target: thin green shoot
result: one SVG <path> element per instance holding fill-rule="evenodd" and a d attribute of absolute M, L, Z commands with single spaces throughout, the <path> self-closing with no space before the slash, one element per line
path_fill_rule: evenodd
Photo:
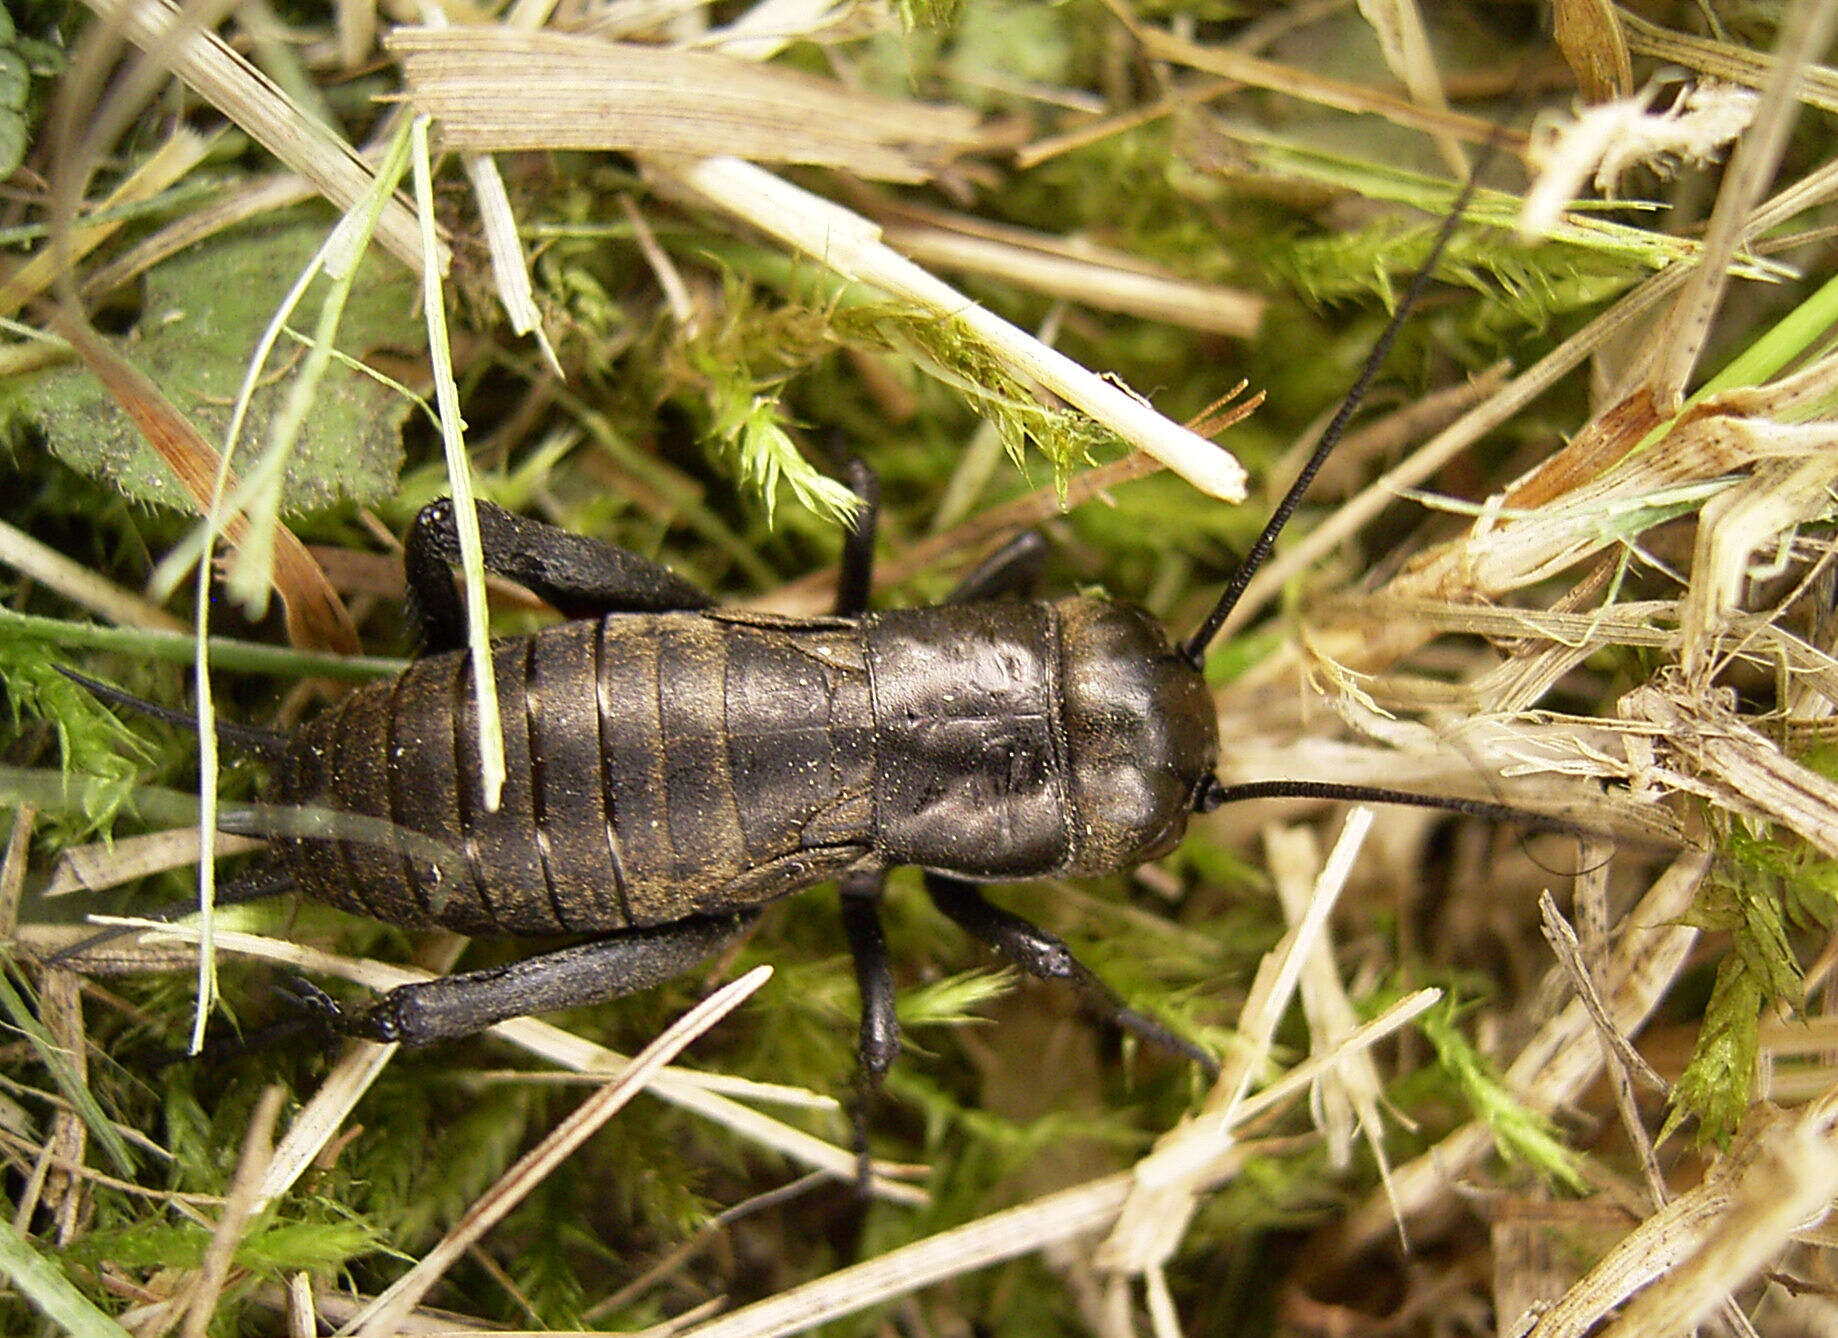
<path fill-rule="evenodd" d="M 470 660 L 477 703 L 482 801 L 487 812 L 498 810 L 506 777 L 506 764 L 497 690 L 490 649 L 482 547 L 457 386 L 454 379 L 435 233 L 427 116 L 419 114 L 410 125 L 415 196 L 424 252 L 422 276 L 431 365 L 450 485 L 451 507 L 458 538 Z"/>
<path fill-rule="evenodd" d="M 144 628 L 118 627 L 19 613 L 0 606 L 0 639 L 118 653 L 142 660 L 192 664 L 197 654 L 195 637 L 187 633 Z M 410 661 L 391 657 L 354 657 L 215 636 L 209 638 L 207 652 L 214 666 L 235 672 L 302 678 L 313 677 L 360 682 L 401 673 Z"/>
<path fill-rule="evenodd" d="M 10 959 L 0 959 L 0 1007 L 12 1027 L 23 1036 L 51 1075 L 54 1083 L 122 1174 L 133 1175 L 135 1167 L 126 1140 L 105 1113 L 65 1053 L 15 986 Z"/>
<path fill-rule="evenodd" d="M 262 597 L 248 605 L 256 613 L 265 605 L 278 515 L 279 469 L 275 469 L 268 487 L 268 461 L 283 467 L 308 403 L 300 399 L 298 413 L 284 412 L 277 421 L 271 448 L 230 506 L 229 491 L 233 454 L 257 381 L 287 319 L 321 266 L 354 248 L 342 219 L 293 285 L 265 332 L 247 371 L 228 425 L 204 532 L 208 537 L 222 532 L 231 515 L 249 510 L 241 570 L 262 572 Z M 202 1051 L 207 1023 L 218 993 L 212 940 L 219 761 L 209 663 L 210 543 L 209 538 L 197 564 L 195 692 L 198 725 L 200 862 L 198 877 L 201 937 L 195 1007 L 189 1050 L 193 1055 Z M 400 135 L 355 216 L 361 236 L 368 238 L 403 171 L 403 139 Z M 347 262 L 323 310 L 319 344 L 307 362 L 315 385 L 330 362 L 325 354 L 356 268 Z M 308 380 L 304 368 L 294 390 Z M 237 584 L 233 569 L 230 588 Z"/>

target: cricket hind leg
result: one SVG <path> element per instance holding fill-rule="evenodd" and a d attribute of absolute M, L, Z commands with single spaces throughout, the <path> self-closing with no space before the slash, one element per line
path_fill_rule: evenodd
<path fill-rule="evenodd" d="M 624 549 L 512 513 L 487 501 L 476 503 L 485 568 L 523 585 L 571 617 L 593 617 L 608 613 L 692 610 L 712 606 L 712 597 L 691 582 L 661 566 Z M 466 639 L 464 610 L 449 568 L 460 556 L 453 500 L 444 497 L 421 508 L 404 545 L 404 563 L 412 616 L 422 631 L 425 649 L 435 652 L 462 648 Z"/>
<path fill-rule="evenodd" d="M 1033 598 L 1038 588 L 1047 555 L 1047 541 L 1038 531 L 1028 530 L 1016 535 L 993 552 L 961 579 L 944 601 L 949 604 L 963 604 L 1006 598 Z"/>
<path fill-rule="evenodd" d="M 1021 917 L 993 905 L 967 880 L 928 871 L 925 875 L 926 891 L 944 915 L 1028 974 L 1042 980 L 1066 982 L 1083 1005 L 1099 1017 L 1150 1044 L 1198 1063 L 1211 1077 L 1220 1072 L 1217 1059 L 1152 1017 L 1128 1007 L 1098 976 L 1080 962 L 1062 940 Z"/>
<path fill-rule="evenodd" d="M 622 931 L 496 966 L 396 987 L 362 1008 L 347 1009 L 308 981 L 295 982 L 294 1000 L 330 1033 L 377 1042 L 417 1045 L 474 1034 L 507 1019 L 596 1003 L 639 992 L 685 972 L 737 938 L 757 916 L 757 910 L 722 916 L 703 916 L 652 927 Z"/>

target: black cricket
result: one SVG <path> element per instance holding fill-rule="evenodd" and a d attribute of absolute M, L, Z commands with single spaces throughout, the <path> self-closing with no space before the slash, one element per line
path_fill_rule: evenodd
<path fill-rule="evenodd" d="M 509 964 L 397 988 L 355 1011 L 306 986 L 301 997 L 337 1033 L 413 1045 L 476 1032 L 500 1020 L 631 994 L 686 971 L 743 932 L 767 902 L 835 878 L 862 1003 L 857 1146 L 864 1146 L 861 1113 L 899 1048 L 893 984 L 877 909 L 890 868 L 917 864 L 940 911 L 1031 976 L 1068 983 L 1091 1012 L 1216 1072 L 1211 1055 L 1120 1000 L 1057 937 L 988 902 L 977 883 L 1114 873 L 1171 851 L 1192 815 L 1238 799 L 1284 796 L 1422 805 L 1504 820 L 1531 816 L 1507 806 L 1360 786 L 1280 781 L 1224 786 L 1213 773 L 1220 738 L 1202 667 L 1208 648 L 1351 417 L 1461 214 L 1465 191 L 1332 423 L 1203 624 L 1177 645 L 1143 609 L 1101 597 L 1033 598 L 1044 549 L 1037 535 L 1022 534 L 971 573 L 941 606 L 868 612 L 876 509 L 874 476 L 858 463 L 848 471 L 862 506 L 845 540 L 834 616 L 792 619 L 718 607 L 695 585 L 627 551 L 480 504 L 485 566 L 542 596 L 572 621 L 493 644 L 509 776 L 498 809 L 486 810 L 479 791 L 478 727 L 461 603 L 449 569 L 458 548 L 450 500 L 422 509 L 405 544 L 406 577 L 427 653 L 398 677 L 361 687 L 290 735 L 231 726 L 224 738 L 277 760 L 273 802 L 353 818 L 374 834 L 283 834 L 266 863 L 225 887 L 225 899 L 295 888 L 326 903 L 403 926 L 443 926 L 464 932 L 589 937 Z M 92 683 L 108 699 L 172 714 Z"/>
<path fill-rule="evenodd" d="M 872 478 L 853 469 L 864 504 L 846 543 L 835 616 L 795 619 L 714 607 L 704 592 L 632 554 L 481 504 L 479 514 L 487 567 L 520 582 L 577 620 L 493 644 L 509 774 L 498 810 L 486 811 L 478 794 L 477 717 L 461 607 L 447 566 L 458 550 L 450 501 L 423 509 L 405 545 L 412 599 L 430 652 L 398 677 L 360 687 L 278 745 L 277 802 L 379 820 L 459 852 L 445 862 L 367 838 L 282 836 L 275 857 L 303 893 L 399 925 L 439 925 L 469 933 L 596 936 L 513 964 L 398 988 L 355 1013 L 321 1003 L 339 1032 L 413 1044 L 475 1032 L 501 1019 L 624 995 L 683 972 L 743 930 L 765 902 L 837 878 L 863 1002 L 860 1059 L 872 1085 L 898 1049 L 891 975 L 875 907 L 891 867 L 921 865 L 929 894 L 948 917 L 1033 975 L 1067 980 L 1092 1008 L 1138 1034 L 1210 1064 L 1203 1052 L 1117 1000 L 1055 937 L 987 902 L 975 881 L 1106 874 L 1169 852 L 1215 789 L 1216 713 L 1194 658 L 1175 648 L 1143 610 L 1106 599 L 1025 600 L 1043 548 L 1032 534 L 998 552 L 942 606 L 866 613 L 874 525 Z"/>

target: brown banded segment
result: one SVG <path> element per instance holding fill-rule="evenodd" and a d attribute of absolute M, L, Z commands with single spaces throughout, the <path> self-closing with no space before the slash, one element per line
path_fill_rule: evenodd
<path fill-rule="evenodd" d="M 697 910 L 723 910 L 720 891 L 748 866 L 728 757 L 727 710 L 728 629 L 710 620 L 692 616 L 659 621 L 658 687 L 670 843 L 675 854 L 668 869 L 678 916 Z"/>
<path fill-rule="evenodd" d="M 460 808 L 491 928 L 497 932 L 531 934 L 563 932 L 564 926 L 556 913 L 537 842 L 532 797 L 532 773 L 527 710 L 527 637 L 493 643 L 492 662 L 501 714 L 505 777 L 497 809 L 485 808 L 476 723 L 462 737 L 461 775 L 467 777 L 467 800 Z M 473 697 L 469 675 L 464 689 L 469 702 Z M 476 719 L 476 709 L 465 714 Z"/>
<path fill-rule="evenodd" d="M 304 809 L 311 830 L 311 810 L 339 811 L 346 806 L 339 795 L 336 765 L 340 737 L 339 726 L 353 693 L 309 721 L 289 742 L 283 785 L 284 798 Z M 360 914 L 366 913 L 361 889 L 352 881 L 334 829 L 325 840 L 291 835 L 284 841 L 285 856 L 304 890 L 328 904 Z"/>
<path fill-rule="evenodd" d="M 800 836 L 803 847 L 818 850 L 846 843 L 868 849 L 874 840 L 874 789 L 878 761 L 871 689 L 864 632 L 859 624 L 850 628 L 845 641 L 840 635 L 834 643 L 820 643 L 815 649 L 832 669 L 828 730 L 834 770 L 832 797 L 806 820 Z"/>
<path fill-rule="evenodd" d="M 344 811 L 387 820 L 389 815 L 386 748 L 393 683 L 376 683 L 348 694 L 339 705 L 330 764 L 339 808 Z M 382 844 L 345 833 L 335 842 L 347 879 L 369 914 L 401 915 L 417 912 L 403 885 L 398 844 Z"/>
<path fill-rule="evenodd" d="M 407 746 L 400 726 L 404 713 L 402 701 L 411 676 L 406 672 L 398 675 L 389 685 L 388 721 L 385 741 L 383 785 L 388 819 L 395 830 L 410 827 L 409 806 L 404 797 L 402 760 Z M 404 887 L 417 917 L 429 917 L 432 913 L 426 890 L 429 879 L 424 877 L 416 858 L 403 849 L 399 857 Z"/>
<path fill-rule="evenodd" d="M 730 627 L 726 696 L 728 752 L 736 802 L 749 858 L 770 871 L 757 881 L 762 886 L 801 876 L 808 883 L 831 875 L 838 859 L 846 862 L 866 854 L 872 841 L 874 752 L 873 722 L 860 621 L 840 618 L 792 618 L 743 610 L 716 609 L 701 616 Z M 754 882 L 743 874 L 727 891 L 732 897 L 754 899 Z M 788 851 L 814 852 L 812 860 L 789 859 Z"/>
<path fill-rule="evenodd" d="M 458 822 L 459 784 L 454 747 L 455 696 L 463 657 L 454 653 L 415 660 L 398 680 L 395 693 L 389 761 L 390 803 L 399 823 L 445 845 L 448 857 L 438 864 L 411 853 L 417 895 L 435 922 L 455 929 L 475 924 L 478 919 L 477 897 L 469 890 L 468 862 L 461 842 Z"/>
<path fill-rule="evenodd" d="M 688 913 L 670 874 L 675 854 L 670 840 L 663 732 L 660 718 L 657 619 L 635 615 L 604 618 L 599 625 L 597 697 L 604 805 L 610 819 L 633 926 L 670 922 Z"/>
<path fill-rule="evenodd" d="M 558 916 L 569 932 L 602 932 L 630 927 L 618 870 L 611 853 L 605 793 L 602 789 L 596 659 L 600 630 L 597 622 L 575 622 L 552 628 L 531 639 L 527 681 L 534 825 Z"/>

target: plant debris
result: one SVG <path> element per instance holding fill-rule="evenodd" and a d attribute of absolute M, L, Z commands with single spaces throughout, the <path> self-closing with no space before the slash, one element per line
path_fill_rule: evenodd
<path fill-rule="evenodd" d="M 0 523 L 0 833 L 1 1154 L 10 1171 L 0 1330 L 104 1335 L 473 1332 L 1154 1334 L 1811 1332 L 1830 1328 L 1838 925 L 1838 504 L 1836 6 L 1316 4 L 586 4 L 420 11 L 93 0 L 0 13 L 1 419 L 12 482 Z M 1179 637 L 1198 622 L 1343 396 L 1487 140 L 1499 150 L 1356 420 L 1209 657 L 1227 786 L 1272 779 L 1377 785 L 1516 806 L 1555 827 L 1297 799 L 1224 805 L 1165 860 L 1099 883 L 1001 886 L 993 896 L 1062 935 L 1121 996 L 1220 1057 L 1221 1079 L 1094 1030 L 1059 991 L 997 971 L 896 872 L 885 914 L 908 1039 L 874 1123 L 865 1201 L 849 1132 L 857 990 L 827 894 L 790 897 L 722 960 L 645 993 L 422 1050 L 270 1043 L 295 974 L 349 997 L 517 956 L 523 945 L 401 929 L 280 898 L 168 917 L 254 849 L 262 771 L 163 719 L 120 718 L 54 669 L 61 664 L 183 712 L 282 731 L 409 656 L 399 537 L 429 500 L 482 498 L 663 562 L 735 607 L 809 618 L 831 609 L 852 456 L 881 476 L 879 606 L 932 603 L 1002 541 L 1044 529 L 1050 591 L 1097 587 L 1145 605 Z M 537 598 L 486 576 L 461 522 L 475 644 L 555 620 Z M 177 1060 L 214 967 L 223 980 L 204 1059 Z"/>

